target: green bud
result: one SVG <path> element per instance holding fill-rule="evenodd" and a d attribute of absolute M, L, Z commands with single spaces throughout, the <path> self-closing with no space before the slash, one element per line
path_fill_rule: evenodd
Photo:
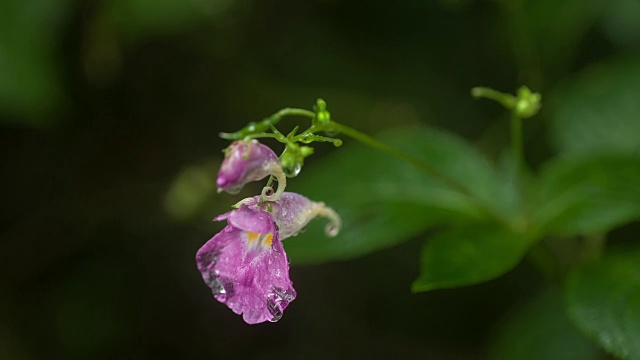
<path fill-rule="evenodd" d="M 318 99 L 315 107 L 317 124 L 322 125 L 327 124 L 330 120 L 330 114 L 326 109 L 326 102 L 322 99 Z"/>
<path fill-rule="evenodd" d="M 288 142 L 283 153 L 280 157 L 280 161 L 286 176 L 291 177 L 296 177 L 301 170 L 303 163 L 303 156 L 301 155 L 301 151 L 300 146 L 292 142 Z"/>
<path fill-rule="evenodd" d="M 307 146 L 303 146 L 301 147 L 300 148 L 300 153 L 303 159 L 313 154 L 314 153 L 314 149 L 311 147 Z"/>
<path fill-rule="evenodd" d="M 528 118 L 533 116 L 537 114 L 541 107 L 541 94 L 537 93 L 532 93 L 530 89 L 525 86 L 523 86 L 518 89 L 517 96 L 517 102 L 514 110 L 519 118 Z"/>
<path fill-rule="evenodd" d="M 476 87 L 471 90 L 471 95 L 476 98 L 485 98 L 493 100 L 501 104 L 505 108 L 515 113 L 516 116 L 520 118 L 528 118 L 537 114 L 541 106 L 541 95 L 538 93 L 532 93 L 530 89 L 525 86 L 523 86 L 518 89 L 516 96 L 507 93 L 503 93 L 486 87 Z"/>

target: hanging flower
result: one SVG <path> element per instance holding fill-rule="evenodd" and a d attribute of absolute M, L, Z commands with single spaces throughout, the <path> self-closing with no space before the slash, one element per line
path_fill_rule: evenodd
<path fill-rule="evenodd" d="M 277 155 L 268 147 L 260 143 L 256 139 L 247 141 L 241 140 L 233 142 L 225 151 L 225 156 L 218 174 L 216 183 L 219 190 L 224 191 L 235 192 L 239 190 L 247 183 L 260 180 L 269 175 L 274 175 L 278 170 L 282 171 Z"/>
<path fill-rule="evenodd" d="M 248 141 L 240 140 L 233 142 L 225 151 L 225 157 L 220 168 L 216 182 L 219 191 L 226 191 L 232 193 L 236 193 L 247 183 L 260 180 L 270 175 L 274 176 L 278 182 L 277 192 L 273 193 L 273 189 L 269 187 L 264 188 L 261 195 L 263 200 L 272 201 L 278 200 L 284 191 L 286 184 L 286 177 L 279 160 L 275 153 L 268 147 L 254 139 Z"/>
<path fill-rule="evenodd" d="M 246 323 L 253 324 L 269 321 L 274 322 L 280 319 L 285 309 L 297 296 L 289 276 L 289 263 L 281 241 L 289 237 L 294 236 L 316 216 L 327 216 L 331 221 L 327 228 L 327 235 L 334 236 L 340 229 L 340 220 L 336 213 L 322 203 L 314 202 L 298 194 L 285 192 L 277 202 L 260 202 L 258 196 L 245 199 L 238 203 L 235 209 L 214 219 L 215 221 L 227 220 L 227 226 L 210 240 L 197 252 L 196 259 L 198 267 L 206 284 L 211 288 L 215 298 L 226 305 L 234 312 L 242 315 Z"/>

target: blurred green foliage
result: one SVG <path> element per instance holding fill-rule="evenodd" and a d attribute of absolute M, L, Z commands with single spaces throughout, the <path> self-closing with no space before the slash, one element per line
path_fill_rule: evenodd
<path fill-rule="evenodd" d="M 0 116 L 1 123 L 23 122 L 36 126 L 43 126 L 55 121 L 58 112 L 68 98 L 62 80 L 63 74 L 58 64 L 61 55 L 56 47 L 62 35 L 65 24 L 68 20 L 72 7 L 72 0 L 53 1 L 45 0 L 31 0 L 27 1 L 3 1 L 0 5 L 0 14 L 4 14 L 0 22 L 0 109 L 4 116 Z"/>
<path fill-rule="evenodd" d="M 567 287 L 567 298 L 569 313 L 575 320 L 578 325 L 590 335 L 595 337 L 604 348 L 622 358 L 629 359 L 635 359 L 640 358 L 640 343 L 638 339 L 640 319 L 640 253 L 636 243 L 633 248 L 618 249 L 606 254 L 601 261 L 591 264 L 586 264 L 578 267 L 571 273 Z"/>
<path fill-rule="evenodd" d="M 638 84 L 640 80 L 640 57 L 634 54 L 621 59 L 617 59 L 591 67 L 584 72 L 556 90 L 553 102 L 552 135 L 555 147 L 561 152 L 573 154 L 599 152 L 616 152 L 640 155 L 640 122 L 638 118 L 640 103 L 637 98 Z"/>
<path fill-rule="evenodd" d="M 556 289 L 542 290 L 539 295 L 511 310 L 497 329 L 496 340 L 490 352 L 489 359 L 510 359 L 533 360 L 537 359 L 558 360 L 593 360 L 605 358 L 595 345 L 574 326 L 567 315 L 564 308 L 563 299 Z"/>
<path fill-rule="evenodd" d="M 640 123 L 638 119 L 640 26 L 636 0 L 525 0 L 356 3 L 336 0 L 306 2 L 177 0 L 83 1 L 11 0 L 0 2 L 0 134 L 3 209 L 0 221 L 0 355 L 3 359 L 162 358 L 330 358 L 528 359 L 533 358 L 638 359 L 637 223 L 640 212 Z M 319 144 L 289 188 L 336 208 L 346 224 L 339 238 L 326 239 L 317 220 L 303 233 L 285 243 L 299 297 L 279 324 L 248 328 L 211 298 L 194 266 L 194 252 L 223 225 L 207 222 L 240 198 L 213 192 L 214 170 L 227 143 L 216 136 L 219 131 L 232 131 L 286 106 L 307 107 L 319 96 L 328 100 L 332 117 L 413 154 L 464 186 L 458 190 L 386 154 L 347 142 L 341 149 Z M 509 90 L 525 84 L 545 97 L 541 113 L 524 121 L 524 140 L 529 167 L 520 173 L 512 158 L 502 151 L 508 147 L 508 124 L 496 105 L 471 99 L 468 89 L 479 84 Z M 414 294 L 408 292 L 413 280 L 415 290 L 473 286 Z M 559 294 L 564 280 L 568 320 Z M 258 184 L 242 195 L 259 193 Z M 577 333 L 582 329 L 594 343 Z"/>

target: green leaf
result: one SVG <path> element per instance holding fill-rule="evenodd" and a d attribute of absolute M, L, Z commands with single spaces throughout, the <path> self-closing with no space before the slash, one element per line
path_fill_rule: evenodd
<path fill-rule="evenodd" d="M 539 229 L 564 235 L 587 234 L 606 232 L 625 223 L 640 218 L 640 158 L 622 155 L 601 155 L 576 158 L 560 158 L 548 165 L 543 171 L 535 194 L 533 206 L 533 221 Z"/>
<path fill-rule="evenodd" d="M 489 360 L 540 360 L 594 360 L 603 358 L 597 346 L 584 336 L 569 319 L 566 313 L 561 295 L 550 289 L 538 295 L 531 301 L 519 306 L 508 314 L 505 320 L 501 322 L 490 350 Z"/>
<path fill-rule="evenodd" d="M 576 268 L 569 276 L 566 288 L 567 303 L 569 314 L 579 327 L 592 336 L 607 350 L 623 359 L 640 359 L 640 247 L 630 251 L 619 251 L 608 253 L 598 262 L 583 265 Z"/>
<path fill-rule="evenodd" d="M 382 152 L 359 145 L 347 145 L 326 157 L 322 163 L 314 163 L 311 157 L 300 176 L 290 182 L 287 190 L 298 192 L 316 201 L 322 201 L 337 211 L 343 218 L 343 230 L 336 238 L 327 238 L 319 228 L 312 223 L 308 230 L 297 239 L 288 240 L 285 245 L 293 262 L 300 263 L 319 262 L 353 258 L 398 244 L 424 232 L 435 225 L 487 220 L 487 211 L 478 207 L 478 202 L 495 213 L 509 213 L 510 204 L 501 202 L 503 197 L 494 167 L 472 147 L 457 137 L 430 128 L 410 128 L 383 135 L 383 141 L 403 149 L 460 183 L 478 200 L 472 200 L 467 196 L 451 188 L 407 162 Z"/>
<path fill-rule="evenodd" d="M 414 292 L 425 291 L 442 288 L 450 288 L 478 283 L 490 280 L 503 274 L 515 267 L 520 261 L 531 243 L 523 236 L 495 226 L 469 226 L 445 231 L 429 238 L 421 254 L 421 266 L 420 275 L 411 286 Z"/>
<path fill-rule="evenodd" d="M 640 101 L 640 55 L 591 67 L 575 80 L 557 90 L 550 98 L 554 99 L 550 105 L 552 113 L 552 137 L 557 149 L 563 152 L 572 153 L 613 152 L 640 155 Z"/>
<path fill-rule="evenodd" d="M 306 263 L 322 263 L 328 261 L 349 259 L 393 246 L 422 233 L 427 228 L 437 223 L 447 221 L 446 217 L 436 215 L 434 210 L 427 207 L 409 203 L 388 203 L 377 206 L 361 207 L 354 209 L 340 207 L 336 208 L 343 220 L 343 227 L 339 235 L 333 238 L 326 237 L 323 230 L 324 224 L 322 220 L 314 220 L 304 232 L 295 238 L 284 241 L 287 252 L 293 263 L 297 264 Z"/>

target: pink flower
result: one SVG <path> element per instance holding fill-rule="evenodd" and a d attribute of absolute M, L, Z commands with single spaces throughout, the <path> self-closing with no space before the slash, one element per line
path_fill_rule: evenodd
<path fill-rule="evenodd" d="M 298 194 L 285 192 L 277 202 L 259 202 L 259 196 L 245 199 L 238 203 L 237 209 L 217 217 L 216 221 L 227 220 L 228 225 L 197 251 L 196 259 L 198 267 L 206 284 L 211 288 L 215 298 L 226 305 L 234 312 L 242 315 L 246 323 L 253 324 L 269 321 L 274 322 L 279 320 L 289 303 L 295 299 L 296 294 L 289 276 L 289 262 L 281 241 L 288 237 L 294 236 L 311 220 L 318 215 L 328 217 L 331 221 L 327 228 L 327 233 L 332 236 L 339 232 L 340 220 L 336 213 L 322 203 L 314 202 Z"/>
<path fill-rule="evenodd" d="M 247 141 L 239 140 L 232 143 L 225 151 L 226 154 L 219 171 L 216 183 L 219 190 L 233 192 L 240 190 L 247 183 L 260 180 L 269 175 L 276 175 L 279 169 L 281 173 L 281 166 L 277 156 L 270 148 L 260 143 L 256 139 Z"/>

